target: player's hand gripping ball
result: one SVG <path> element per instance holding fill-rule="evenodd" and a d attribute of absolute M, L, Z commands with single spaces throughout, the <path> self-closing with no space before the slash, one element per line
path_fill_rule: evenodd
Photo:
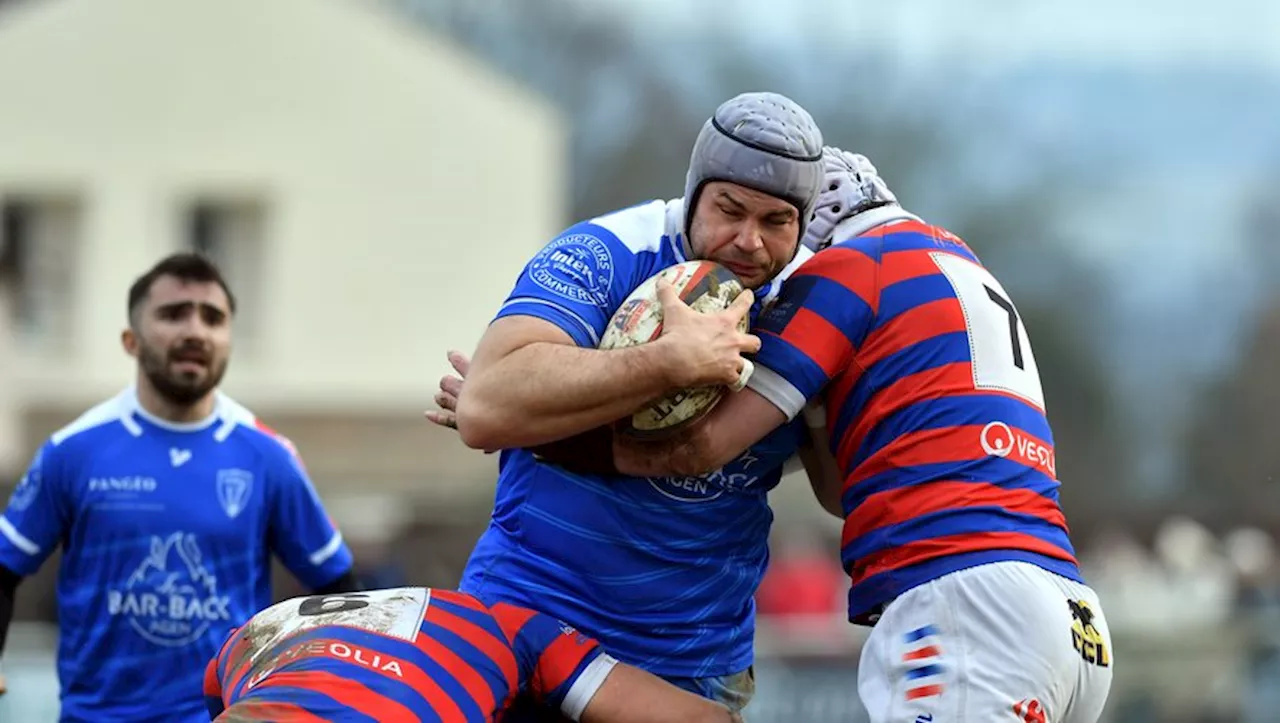
<path fill-rule="evenodd" d="M 657 282 L 660 277 L 667 279 L 680 299 L 698 312 L 713 313 L 727 309 L 745 288 L 740 279 L 726 268 L 712 261 L 698 260 L 673 265 L 649 278 L 632 292 L 613 315 L 601 339 L 599 349 L 625 348 L 654 341 L 661 335 L 663 326 L 662 306 L 657 296 Z M 729 389 L 725 386 L 708 386 L 685 389 L 651 402 L 617 424 L 617 431 L 633 438 L 653 440 L 668 437 L 696 422 L 712 410 Z M 748 321 L 745 315 L 738 325 L 741 332 L 747 332 Z M 749 363 L 737 388 L 744 384 L 751 368 Z"/>

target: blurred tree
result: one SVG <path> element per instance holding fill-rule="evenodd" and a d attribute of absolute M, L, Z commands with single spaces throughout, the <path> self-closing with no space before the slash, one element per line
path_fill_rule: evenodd
<path fill-rule="evenodd" d="M 1280 295 L 1273 281 L 1280 270 L 1280 207 L 1275 202 L 1275 191 L 1280 174 L 1279 168 L 1256 184 L 1257 196 L 1247 200 L 1243 220 L 1252 280 L 1258 289 L 1262 308 L 1252 330 L 1246 334 L 1234 364 L 1201 387 L 1183 438 L 1185 486 L 1198 507 L 1232 519 L 1272 525 L 1280 524 L 1280 446 L 1274 442 L 1274 416 L 1280 408 L 1280 386 L 1275 373 L 1280 367 Z"/>
<path fill-rule="evenodd" d="M 1062 483 L 1061 500 L 1069 520 L 1114 520 L 1128 511 L 1133 500 L 1131 483 L 1135 463 L 1128 453 L 1125 419 L 1121 408 L 1114 399 L 1110 381 L 1089 344 L 1057 308 L 1041 304 L 1020 309 L 1033 344 L 1044 390 L 1048 415 L 1054 433 L 1057 473 Z"/>
<path fill-rule="evenodd" d="M 664 145 L 646 147 L 645 140 L 664 126 L 687 127 L 681 118 L 668 118 L 665 114 L 677 111 L 657 69 L 625 27 L 576 0 L 398 0 L 411 16 L 452 37 L 559 105 L 570 125 L 571 217 L 566 223 L 636 202 L 650 195 L 664 195 L 671 186 L 654 183 L 662 167 Z M 600 193 L 602 186 L 646 190 L 629 194 L 625 203 L 613 204 L 615 193 Z M 650 152 L 626 158 L 634 167 L 603 162 L 602 157 L 624 156 L 637 147 Z"/>
<path fill-rule="evenodd" d="M 1261 315 L 1236 364 L 1201 390 L 1184 442 L 1189 492 L 1202 508 L 1234 519 L 1262 524 L 1280 524 L 1280 448 L 1275 439 L 1275 416 L 1280 407 L 1280 387 L 1275 372 L 1280 368 L 1280 303 Z"/>

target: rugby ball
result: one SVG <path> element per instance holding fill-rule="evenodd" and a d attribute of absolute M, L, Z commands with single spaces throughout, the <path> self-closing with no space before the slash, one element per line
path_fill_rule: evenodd
<path fill-rule="evenodd" d="M 699 260 L 680 263 L 665 269 L 646 280 L 628 296 L 613 315 L 601 339 L 599 349 L 619 349 L 647 343 L 658 338 L 662 331 L 662 309 L 657 294 L 657 280 L 664 277 L 671 282 L 677 295 L 694 310 L 704 313 L 713 313 L 727 308 L 745 288 L 740 279 L 728 269 L 712 261 Z M 723 385 L 685 389 L 651 402 L 615 425 L 620 433 L 639 439 L 661 439 L 672 435 L 702 418 L 722 399 L 727 390 Z M 745 316 L 738 326 L 745 333 L 749 327 Z"/>

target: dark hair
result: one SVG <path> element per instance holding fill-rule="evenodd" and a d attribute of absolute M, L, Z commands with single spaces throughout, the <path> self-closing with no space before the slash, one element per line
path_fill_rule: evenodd
<path fill-rule="evenodd" d="M 194 252 L 178 252 L 170 255 L 161 260 L 145 273 L 136 279 L 129 289 L 127 311 L 131 324 L 137 310 L 146 299 L 155 282 L 162 277 L 169 276 L 185 282 L 215 283 L 221 287 L 228 298 L 229 310 L 233 315 L 236 309 L 236 300 L 217 266 L 205 256 Z"/>

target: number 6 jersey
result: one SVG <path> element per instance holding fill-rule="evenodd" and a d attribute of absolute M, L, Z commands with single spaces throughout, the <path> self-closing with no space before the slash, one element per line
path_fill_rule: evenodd
<path fill-rule="evenodd" d="M 1046 418 L 1039 374 L 1023 323 L 1005 291 L 960 239 L 942 229 L 904 218 L 820 251 L 787 281 L 775 306 L 761 316 L 755 329 L 763 342 L 749 386 L 793 418 L 811 399 L 824 398 L 833 452 L 844 475 L 842 561 L 851 578 L 850 620 L 873 623 L 884 604 L 911 588 L 960 569 L 1002 560 L 1025 561 L 1076 581 L 1080 577 L 1059 503 L 1052 434 Z"/>
<path fill-rule="evenodd" d="M 502 713 L 517 694 L 522 692 L 576 720 L 615 664 L 593 640 L 557 620 L 533 611 L 501 603 L 489 608 L 463 593 L 425 588 L 400 588 L 367 592 L 288 599 L 262 611 L 229 637 L 205 673 L 205 695 L 211 716 L 222 720 L 444 721 L 462 723 L 501 720 Z"/>

